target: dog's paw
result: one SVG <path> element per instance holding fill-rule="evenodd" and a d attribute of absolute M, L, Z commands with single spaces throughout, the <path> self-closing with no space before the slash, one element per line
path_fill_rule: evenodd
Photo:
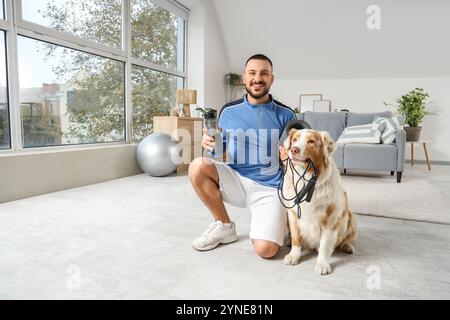
<path fill-rule="evenodd" d="M 355 250 L 352 244 L 348 243 L 344 243 L 342 246 L 341 244 L 340 251 L 343 252 L 350 254 L 353 254 Z"/>
<path fill-rule="evenodd" d="M 290 253 L 291 254 L 287 254 L 284 258 L 284 263 L 287 265 L 297 265 L 299 263 L 300 259 L 300 255 L 298 255 Z"/>
<path fill-rule="evenodd" d="M 330 264 L 326 261 L 319 261 L 319 259 L 316 263 L 315 267 L 315 271 L 320 274 L 323 275 L 325 275 L 331 273 L 331 268 Z"/>

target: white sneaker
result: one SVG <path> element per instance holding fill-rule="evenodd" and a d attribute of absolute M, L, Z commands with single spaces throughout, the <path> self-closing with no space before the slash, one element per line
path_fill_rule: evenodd
<path fill-rule="evenodd" d="M 199 237 L 192 242 L 193 247 L 199 251 L 203 251 L 210 250 L 216 247 L 220 244 L 227 244 L 235 241 L 238 239 L 237 236 L 234 222 L 224 224 L 220 221 L 217 220 L 210 224 L 207 230 Z"/>

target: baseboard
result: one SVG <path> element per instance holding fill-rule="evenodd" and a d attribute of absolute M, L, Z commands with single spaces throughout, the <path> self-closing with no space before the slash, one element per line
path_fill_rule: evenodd
<path fill-rule="evenodd" d="M 450 161 L 430 161 L 430 164 L 433 165 L 450 165 Z M 426 160 L 414 160 L 414 163 L 421 164 L 427 164 Z M 411 164 L 411 160 L 407 159 L 409 160 L 405 160 L 405 163 Z"/>

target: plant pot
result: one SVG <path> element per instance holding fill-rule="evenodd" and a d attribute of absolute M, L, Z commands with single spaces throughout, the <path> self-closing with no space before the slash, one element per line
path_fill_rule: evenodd
<path fill-rule="evenodd" d="M 239 86 L 243 85 L 241 78 L 241 76 L 236 74 L 227 74 L 225 77 L 225 82 L 227 85 L 234 86 Z"/>
<path fill-rule="evenodd" d="M 406 133 L 406 141 L 419 141 L 420 139 L 420 135 L 422 127 L 420 126 L 416 127 L 404 127 L 404 129 Z"/>

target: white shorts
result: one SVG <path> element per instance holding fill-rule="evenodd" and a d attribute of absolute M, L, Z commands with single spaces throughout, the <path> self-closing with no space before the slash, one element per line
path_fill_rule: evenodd
<path fill-rule="evenodd" d="M 220 189 L 223 201 L 231 205 L 239 207 L 245 207 L 249 209 L 251 213 L 250 233 L 249 235 L 250 239 L 258 239 L 270 241 L 282 246 L 287 228 L 287 215 L 286 210 L 279 201 L 276 188 L 264 186 L 248 178 L 242 176 L 226 164 L 212 160 L 216 167 L 218 172 Z"/>

